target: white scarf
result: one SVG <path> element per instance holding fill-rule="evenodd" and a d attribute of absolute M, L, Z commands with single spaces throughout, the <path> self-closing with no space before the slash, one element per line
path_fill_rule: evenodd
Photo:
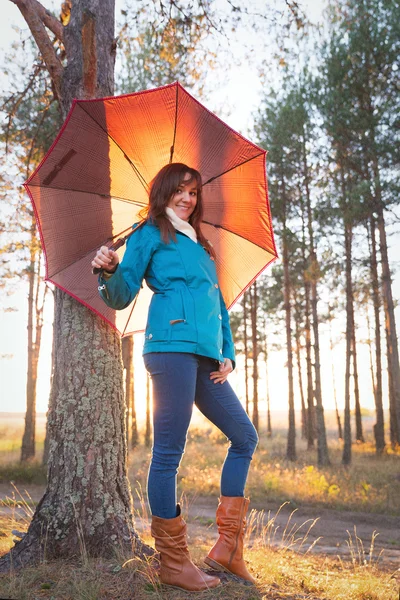
<path fill-rule="evenodd" d="M 167 217 L 172 224 L 176 230 L 181 232 L 187 236 L 193 241 L 197 244 L 197 235 L 195 229 L 191 226 L 189 222 L 185 221 L 178 217 L 173 209 L 169 207 L 165 207 L 165 212 Z"/>

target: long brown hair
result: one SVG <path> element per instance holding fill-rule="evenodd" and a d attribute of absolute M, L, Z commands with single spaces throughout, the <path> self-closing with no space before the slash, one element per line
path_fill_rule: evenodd
<path fill-rule="evenodd" d="M 159 228 L 161 233 L 161 237 L 164 243 L 169 243 L 171 239 L 176 242 L 176 232 L 174 227 L 166 216 L 165 209 L 173 195 L 182 183 L 188 184 L 194 181 L 197 189 L 197 200 L 195 208 L 189 219 L 190 225 L 195 229 L 198 240 L 203 247 L 215 258 L 215 251 L 203 234 L 201 230 L 201 225 L 203 214 L 202 187 L 202 181 L 200 173 L 196 170 L 182 163 L 172 163 L 166 165 L 161 169 L 150 183 L 149 196 L 149 205 L 139 213 L 142 218 L 154 222 Z M 190 179 L 185 179 L 186 175 L 190 175 Z"/>

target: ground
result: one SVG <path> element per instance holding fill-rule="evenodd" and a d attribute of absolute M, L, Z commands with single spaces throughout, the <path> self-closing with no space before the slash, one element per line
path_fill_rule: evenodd
<path fill-rule="evenodd" d="M 283 546 L 304 552 L 311 548 L 312 553 L 358 560 L 379 560 L 381 566 L 390 569 L 400 565 L 400 518 L 396 516 L 342 510 L 340 511 L 313 506 L 300 507 L 294 510 L 288 505 L 267 505 L 259 501 L 251 504 L 251 509 L 257 511 L 259 517 L 249 514 L 249 524 L 255 536 L 270 522 L 268 534 L 271 546 Z M 215 510 L 218 498 L 204 497 L 185 498 L 183 508 L 189 527 L 189 533 L 192 537 L 204 539 L 216 537 Z M 32 485 L 25 485 L 16 491 L 12 484 L 0 484 L 1 515 L 15 518 L 15 530 L 21 523 L 22 529 L 27 517 L 27 507 L 22 503 L 12 505 L 7 499 L 21 500 L 19 493 L 33 507 L 39 501 L 45 490 L 44 486 Z M 149 524 L 147 517 L 143 513 L 142 501 L 137 496 L 134 500 L 137 530 L 141 531 L 148 530 Z M 373 552 L 370 558 L 371 543 L 373 546 Z"/>

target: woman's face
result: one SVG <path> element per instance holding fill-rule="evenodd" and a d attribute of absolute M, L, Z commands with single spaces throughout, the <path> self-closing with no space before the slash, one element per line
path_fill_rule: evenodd
<path fill-rule="evenodd" d="M 166 206 L 173 209 L 176 215 L 184 221 L 189 221 L 190 217 L 195 209 L 197 201 L 197 190 L 196 179 L 191 177 L 191 176 L 188 172 Z"/>

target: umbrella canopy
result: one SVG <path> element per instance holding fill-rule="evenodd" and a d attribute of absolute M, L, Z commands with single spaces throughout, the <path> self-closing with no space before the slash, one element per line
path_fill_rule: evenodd
<path fill-rule="evenodd" d="M 257 276 L 277 256 L 273 235 L 268 199 L 265 165 L 266 151 L 242 137 L 201 104 L 178 83 L 159 88 L 121 96 L 88 100 L 75 100 L 60 132 L 44 159 L 25 184 L 35 210 L 46 262 L 46 280 L 50 281 L 104 318 L 124 336 L 144 329 L 151 291 L 144 285 L 134 306 L 121 311 L 115 311 L 107 307 L 97 295 L 97 278 L 92 274 L 91 261 L 97 249 L 109 240 L 115 239 L 139 220 L 137 214 L 148 202 L 148 184 L 161 168 L 169 162 L 181 162 L 200 171 L 203 180 L 204 216 L 202 231 L 216 249 L 219 283 L 226 302 L 229 308 Z"/>

